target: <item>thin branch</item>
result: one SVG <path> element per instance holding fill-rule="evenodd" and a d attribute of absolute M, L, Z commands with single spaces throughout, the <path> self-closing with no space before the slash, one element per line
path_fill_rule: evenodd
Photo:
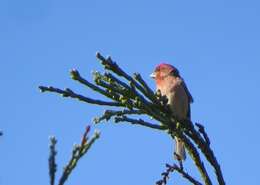
<path fill-rule="evenodd" d="M 109 120 L 113 117 L 117 116 L 130 115 L 139 115 L 144 114 L 144 112 L 140 110 L 129 110 L 125 109 L 123 110 L 118 111 L 112 110 L 106 110 L 102 116 L 94 118 L 94 123 L 97 123 L 95 124 L 99 123 L 104 120 L 108 121 Z"/>
<path fill-rule="evenodd" d="M 112 93 L 116 93 L 120 95 L 121 95 L 121 97 L 119 101 L 124 100 L 124 104 L 130 109 L 134 108 L 132 107 L 134 106 L 132 101 L 138 101 L 140 102 L 135 104 L 135 108 L 141 108 L 140 106 L 144 107 L 147 111 L 152 112 L 151 105 L 152 107 L 152 103 L 148 101 L 145 97 L 136 90 L 136 86 L 134 85 L 134 81 L 130 76 L 128 77 L 132 79 L 132 81 L 129 81 L 130 85 L 128 85 L 118 79 L 119 80 L 114 80 L 114 78 L 107 74 L 103 75 L 98 72 L 96 72 L 95 74 L 94 72 L 95 80 L 96 84 L 112 92 Z"/>
<path fill-rule="evenodd" d="M 163 126 L 150 123 L 145 121 L 141 119 L 137 119 L 139 120 L 135 119 L 129 118 L 125 116 L 121 116 L 123 117 L 115 117 L 115 121 L 116 123 L 121 122 L 129 122 L 129 123 L 143 126 L 159 130 L 167 130 L 167 127 Z"/>
<path fill-rule="evenodd" d="M 123 77 L 130 82 L 139 90 L 145 95 L 148 97 L 150 97 L 147 93 L 147 91 L 134 79 L 129 75 L 122 69 L 115 63 L 117 62 L 112 61 L 111 57 L 108 57 L 107 59 L 104 57 L 99 53 L 97 53 L 96 56 L 101 62 L 103 66 L 104 64 L 105 69 L 107 69 L 113 72 L 119 76 L 121 76 Z"/>
<path fill-rule="evenodd" d="M 185 171 L 183 170 L 184 169 L 175 164 L 172 165 L 166 164 L 166 171 L 162 173 L 163 179 L 158 181 L 156 184 L 157 185 L 166 185 L 167 183 L 167 181 L 170 177 L 170 173 L 173 173 L 175 171 L 179 173 L 180 174 L 192 184 L 195 185 L 202 185 L 202 183 L 201 183 L 195 179 L 195 178 L 190 175 Z"/>
<path fill-rule="evenodd" d="M 75 69 L 73 69 L 72 71 L 71 69 L 71 73 L 70 71 L 71 77 L 72 79 L 77 81 L 89 88 L 109 98 L 113 99 L 117 98 L 113 96 L 109 93 L 103 89 L 91 83 L 82 77 L 79 72 Z"/>
<path fill-rule="evenodd" d="M 145 92 L 145 96 L 146 94 L 148 98 L 149 97 L 150 100 L 158 104 L 159 104 L 159 103 L 156 97 L 154 92 L 146 83 L 143 79 L 141 75 L 142 74 L 136 73 L 134 73 L 134 79 L 135 79 L 142 85 Z"/>
<path fill-rule="evenodd" d="M 57 153 L 56 149 L 56 145 L 57 141 L 55 137 L 50 137 L 50 148 L 49 146 L 50 150 L 49 163 L 49 171 L 50 181 L 50 185 L 54 185 L 55 183 L 55 175 L 57 170 L 57 166 L 55 158 L 56 158 Z"/>
<path fill-rule="evenodd" d="M 130 109 L 134 108 L 133 107 L 133 102 L 131 98 L 135 97 L 134 96 L 129 89 L 125 89 L 119 85 L 111 82 L 110 79 L 106 79 L 106 77 L 98 72 L 95 72 L 94 74 L 95 82 L 97 85 L 102 87 L 106 89 L 111 95 L 115 101 L 119 101 L 120 102 Z"/>
<path fill-rule="evenodd" d="M 210 145 L 210 140 L 206 132 L 205 133 L 205 129 L 204 126 L 198 123 L 195 123 L 195 124 L 198 128 L 200 133 L 202 134 L 207 145 Z"/>
<path fill-rule="evenodd" d="M 117 102 L 107 102 L 99 100 L 92 99 L 75 93 L 71 90 L 67 88 L 68 89 L 62 90 L 58 88 L 52 87 L 39 86 L 41 92 L 51 92 L 59 94 L 63 96 L 64 97 L 68 97 L 77 99 L 86 103 L 99 105 L 108 106 L 117 106 L 115 107 L 124 106 L 121 103 Z"/>
<path fill-rule="evenodd" d="M 130 76 L 119 67 L 116 63 L 117 62 L 113 62 L 111 58 L 109 56 L 107 59 L 104 57 L 98 52 L 97 51 L 96 56 L 101 62 L 101 63 L 105 68 L 105 69 L 109 70 L 113 72 L 119 76 L 121 76 L 125 78 L 127 80 L 131 82 L 132 81 L 134 81 L 132 77 Z"/>
<path fill-rule="evenodd" d="M 103 75 L 106 77 L 119 85 L 125 88 L 126 89 L 130 90 L 128 85 L 124 82 L 115 77 L 114 75 L 108 72 L 107 72 Z"/>
<path fill-rule="evenodd" d="M 58 185 L 64 185 L 65 181 L 66 182 L 74 168 L 76 167 L 78 162 L 88 151 L 94 143 L 100 136 L 100 135 L 97 131 L 94 135 L 93 138 L 90 139 L 90 141 L 88 141 L 88 137 L 87 136 L 90 130 L 90 129 L 89 125 L 86 129 L 85 133 L 83 135 L 82 140 L 80 145 L 76 145 L 73 150 L 72 152 L 72 156 L 68 163 L 64 168 L 63 174 L 59 180 L 59 181 Z"/>
<path fill-rule="evenodd" d="M 186 172 L 182 169 L 176 165 L 174 167 L 176 171 L 178 171 L 182 176 L 193 184 L 196 185 L 202 185 L 202 183 L 201 183 L 196 180 Z"/>

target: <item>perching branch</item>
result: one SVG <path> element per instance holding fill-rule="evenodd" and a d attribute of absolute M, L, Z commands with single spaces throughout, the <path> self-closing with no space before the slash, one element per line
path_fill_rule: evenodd
<path fill-rule="evenodd" d="M 86 130 L 83 135 L 81 142 L 79 145 L 75 145 L 72 152 L 72 155 L 67 165 L 64 167 L 63 172 L 58 182 L 58 185 L 64 185 L 65 183 L 68 179 L 70 175 L 77 165 L 78 161 L 84 156 L 95 142 L 100 136 L 101 135 L 97 132 L 96 131 L 94 135 L 89 141 L 88 134 L 90 130 L 90 126 L 89 125 L 86 129 Z M 50 140 L 51 144 L 50 145 L 49 167 L 50 183 L 50 185 L 54 185 L 55 183 L 55 177 L 57 169 L 57 164 L 56 166 L 55 158 L 57 154 L 57 152 L 55 148 L 57 141 L 55 138 L 56 137 L 51 137 Z"/>
<path fill-rule="evenodd" d="M 61 90 L 60 88 L 40 86 L 41 92 L 51 92 L 59 94 L 65 97 L 74 98 L 86 103 L 104 106 L 113 106 L 119 110 L 108 110 L 101 116 L 94 119 L 94 123 L 99 123 L 104 120 L 108 121 L 113 117 L 115 123 L 124 122 L 149 128 L 160 130 L 167 130 L 170 135 L 173 139 L 177 136 L 182 139 L 189 154 L 200 174 L 205 185 L 212 185 L 212 181 L 205 166 L 203 161 L 200 156 L 199 150 L 209 163 L 215 170 L 216 177 L 219 185 L 225 185 L 224 180 L 220 166 L 210 146 L 210 140 L 203 126 L 197 123 L 198 131 L 190 120 L 176 120 L 167 104 L 168 99 L 159 92 L 154 93 L 152 90 L 143 79 L 140 74 L 136 73 L 132 76 L 119 67 L 110 57 L 106 58 L 99 53 L 97 53 L 97 57 L 106 70 L 104 74 L 97 72 L 93 73 L 95 85 L 83 78 L 77 70 L 72 70 L 71 75 L 72 79 L 79 82 L 85 86 L 111 100 L 112 101 L 97 100 L 78 94 L 69 89 Z M 193 184 L 199 181 L 192 181 L 193 177 L 182 171 L 178 171 Z M 158 123 L 156 124 L 151 123 L 145 119 L 135 118 L 140 115 L 151 118 Z"/>

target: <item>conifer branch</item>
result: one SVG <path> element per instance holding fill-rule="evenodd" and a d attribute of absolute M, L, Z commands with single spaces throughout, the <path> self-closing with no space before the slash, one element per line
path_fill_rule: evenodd
<path fill-rule="evenodd" d="M 97 57 L 103 66 L 107 70 L 103 75 L 99 72 L 93 73 L 95 85 L 83 78 L 77 70 L 72 70 L 71 75 L 72 79 L 77 81 L 94 91 L 113 101 L 96 100 L 76 93 L 69 89 L 61 90 L 60 88 L 40 86 L 41 92 L 51 92 L 59 94 L 65 97 L 74 98 L 89 104 L 93 104 L 101 106 L 112 106 L 118 108 L 118 110 L 108 110 L 102 115 L 94 119 L 95 124 L 104 120 L 109 121 L 112 117 L 116 123 L 120 122 L 124 122 L 136 125 L 140 125 L 149 128 L 160 130 L 167 130 L 173 140 L 175 136 L 179 137 L 184 143 L 187 150 L 190 156 L 197 168 L 205 185 L 212 185 L 212 182 L 201 158 L 198 149 L 205 157 L 207 162 L 214 168 L 217 179 L 219 185 L 225 185 L 224 178 L 220 167 L 213 151 L 210 146 L 210 139 L 203 126 L 200 124 L 193 124 L 190 120 L 177 120 L 173 115 L 167 103 L 167 98 L 161 95 L 160 91 L 154 93 L 152 89 L 147 84 L 143 79 L 140 74 L 136 73 L 132 76 L 128 74 L 113 61 L 111 57 L 105 58 L 99 53 L 97 53 Z M 202 184 L 197 181 L 193 181 L 191 176 L 184 172 L 177 169 L 174 170 L 181 174 L 192 183 L 197 185 Z M 128 117 L 130 116 L 139 116 L 137 115 L 147 116 L 143 119 Z M 159 123 L 157 124 L 153 124 L 146 120 L 149 118 Z M 193 127 L 196 125 L 197 128 Z"/>

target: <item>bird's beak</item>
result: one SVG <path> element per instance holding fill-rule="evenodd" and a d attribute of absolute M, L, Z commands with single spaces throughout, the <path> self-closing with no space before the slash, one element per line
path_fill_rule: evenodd
<path fill-rule="evenodd" d="M 151 75 L 150 73 L 150 77 L 152 78 L 155 78 L 156 76 L 154 71 Z"/>

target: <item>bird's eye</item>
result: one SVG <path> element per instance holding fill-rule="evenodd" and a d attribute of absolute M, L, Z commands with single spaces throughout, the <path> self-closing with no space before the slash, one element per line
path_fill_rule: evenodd
<path fill-rule="evenodd" d="M 170 74 L 173 76 L 178 77 L 179 77 L 179 71 L 177 70 L 172 70 Z"/>

